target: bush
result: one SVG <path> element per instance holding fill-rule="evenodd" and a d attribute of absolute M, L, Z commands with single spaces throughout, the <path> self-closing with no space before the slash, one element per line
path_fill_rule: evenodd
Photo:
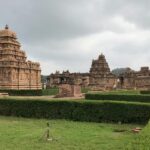
<path fill-rule="evenodd" d="M 49 89 L 45 89 L 41 90 L 42 89 L 38 90 L 5 90 L 1 89 L 0 92 L 1 93 L 7 93 L 11 96 L 35 96 L 50 95 L 56 95 L 58 92 L 58 88 L 53 88 Z"/>
<path fill-rule="evenodd" d="M 78 121 L 99 122 L 117 122 L 121 121 L 123 123 L 147 123 L 147 122 L 150 117 L 150 105 L 148 104 L 131 103 L 119 102 L 110 102 L 88 101 L 67 101 L 61 100 L 57 101 L 29 100 L 23 99 L 25 100 L 1 99 L 0 102 L 0 115 L 11 116 L 25 117 L 32 118 L 38 118 L 59 119 L 65 119 Z"/>
<path fill-rule="evenodd" d="M 113 90 L 105 92 L 100 91 L 102 92 L 100 93 L 107 94 L 105 93 L 110 94 L 122 94 L 127 95 L 125 94 L 130 95 L 128 94 L 133 95 L 141 94 L 140 93 L 140 91 L 136 90 L 124 90 L 120 89 L 122 90 Z"/>
<path fill-rule="evenodd" d="M 42 90 L 0 90 L 0 93 L 7 93 L 11 96 L 41 96 L 42 94 Z"/>
<path fill-rule="evenodd" d="M 120 101 L 124 101 L 139 102 L 150 102 L 150 95 L 134 95 L 128 94 L 130 95 L 124 94 L 126 95 L 120 94 L 121 95 L 117 94 L 89 94 L 91 93 L 87 94 L 86 93 L 85 98 L 88 100 L 111 100 Z"/>
<path fill-rule="evenodd" d="M 140 91 L 140 94 L 150 94 L 150 91 Z"/>
<path fill-rule="evenodd" d="M 86 88 L 82 87 L 81 90 L 82 93 L 88 93 L 90 90 L 90 88 Z"/>

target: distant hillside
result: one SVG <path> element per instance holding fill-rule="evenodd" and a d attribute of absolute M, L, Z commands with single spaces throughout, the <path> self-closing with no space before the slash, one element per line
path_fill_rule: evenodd
<path fill-rule="evenodd" d="M 130 71 L 132 70 L 129 68 L 115 68 L 117 69 L 113 69 L 112 72 L 114 74 L 117 76 L 118 76 L 123 73 Z"/>
<path fill-rule="evenodd" d="M 47 79 L 48 76 L 44 75 L 41 75 L 41 81 L 42 83 L 46 83 Z"/>

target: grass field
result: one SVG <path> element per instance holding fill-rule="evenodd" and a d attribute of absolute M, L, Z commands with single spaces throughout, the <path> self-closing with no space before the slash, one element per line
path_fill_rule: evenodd
<path fill-rule="evenodd" d="M 56 150 L 120 150 L 125 148 L 125 147 L 136 135 L 131 132 L 132 128 L 138 125 L 122 125 L 114 124 L 94 123 L 76 122 L 61 120 L 46 120 L 42 119 L 38 120 L 34 119 L 28 119 L 8 117 L 0 117 L 0 149 L 5 150 L 38 150 L 36 149 L 45 150 L 51 150 L 49 149 Z M 55 140 L 53 141 L 45 141 L 42 137 L 46 129 L 46 123 L 49 122 L 50 124 L 51 133 Z M 117 132 L 115 131 L 125 130 L 125 132 Z"/>
<path fill-rule="evenodd" d="M 150 121 L 146 126 L 142 131 L 142 132 L 135 137 L 127 146 L 125 150 L 150 150 L 150 133 L 149 135 L 150 131 Z"/>
<path fill-rule="evenodd" d="M 144 150 L 143 147 L 149 148 L 149 137 L 148 132 L 150 128 L 148 127 L 141 132 L 143 134 L 135 134 L 131 132 L 131 129 L 135 127 L 144 127 L 141 125 L 124 124 L 122 125 L 118 124 L 98 123 L 81 122 L 77 122 L 62 120 L 57 120 L 35 119 L 30 119 L 10 117 L 4 117 L 0 116 L 0 150 L 39 150 L 37 149 L 44 150 Z M 32 100 L 59 101 L 63 100 L 68 101 L 74 100 L 81 103 L 93 103 L 93 101 L 86 100 L 82 97 L 77 100 L 76 98 L 65 98 L 55 99 L 51 95 L 58 91 L 53 90 L 49 96 L 49 92 L 44 94 L 48 96 L 19 96 L 1 97 L 1 101 L 3 99 L 7 101 L 7 99 L 16 100 Z M 55 140 L 52 141 L 46 141 L 43 136 L 47 128 L 46 124 L 48 121 L 50 124 L 50 128 L 51 134 Z M 107 93 L 114 94 L 141 94 L 137 91 L 129 91 L 121 90 L 119 91 L 112 91 Z M 103 101 L 96 101 L 95 99 L 94 103 L 103 103 Z M 129 102 L 118 102 L 119 104 L 123 103 L 127 104 Z M 88 92 L 88 89 L 85 89 L 84 92 Z M 25 113 L 29 113 L 28 110 L 25 110 Z M 14 112 L 10 108 L 10 112 Z M 21 115 L 23 110 L 21 108 Z M 116 103 L 113 100 L 112 103 Z M 137 149 L 138 146 L 141 149 Z M 136 104 L 141 102 L 136 102 Z M 149 105 L 148 103 L 144 105 Z M 131 102 L 134 104 L 135 102 Z M 119 113 L 119 111 L 116 112 Z"/>

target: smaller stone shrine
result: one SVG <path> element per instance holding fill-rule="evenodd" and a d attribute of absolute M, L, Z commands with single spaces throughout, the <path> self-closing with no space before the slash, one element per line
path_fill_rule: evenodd
<path fill-rule="evenodd" d="M 81 88 L 80 85 L 74 84 L 74 82 L 73 78 L 72 78 L 65 76 L 66 77 L 61 77 L 60 80 L 59 90 L 59 94 L 55 96 L 58 97 L 80 97 L 82 96 L 81 92 Z"/>
<path fill-rule="evenodd" d="M 89 88 L 90 86 L 92 90 L 103 91 L 108 90 L 112 90 L 116 82 L 116 76 L 111 72 L 108 64 L 104 55 L 102 54 L 100 55 L 99 55 L 98 59 L 93 60 L 92 63 L 90 70 L 89 79 Z"/>

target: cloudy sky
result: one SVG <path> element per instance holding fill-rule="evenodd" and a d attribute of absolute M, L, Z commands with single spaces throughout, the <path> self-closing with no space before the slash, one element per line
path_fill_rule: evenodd
<path fill-rule="evenodd" d="M 150 66 L 150 0 L 0 0 L 0 29 L 4 28 L 5 24 L 8 24 L 11 29 L 17 33 L 18 39 L 22 45 L 22 49 L 25 50 L 29 59 L 40 62 L 43 74 L 47 75 L 58 70 L 62 71 L 68 69 L 72 72 L 87 72 L 89 71 L 92 59 L 96 59 L 100 53 L 103 53 L 106 57 L 111 69 L 129 66 L 137 71 L 142 66 Z"/>

